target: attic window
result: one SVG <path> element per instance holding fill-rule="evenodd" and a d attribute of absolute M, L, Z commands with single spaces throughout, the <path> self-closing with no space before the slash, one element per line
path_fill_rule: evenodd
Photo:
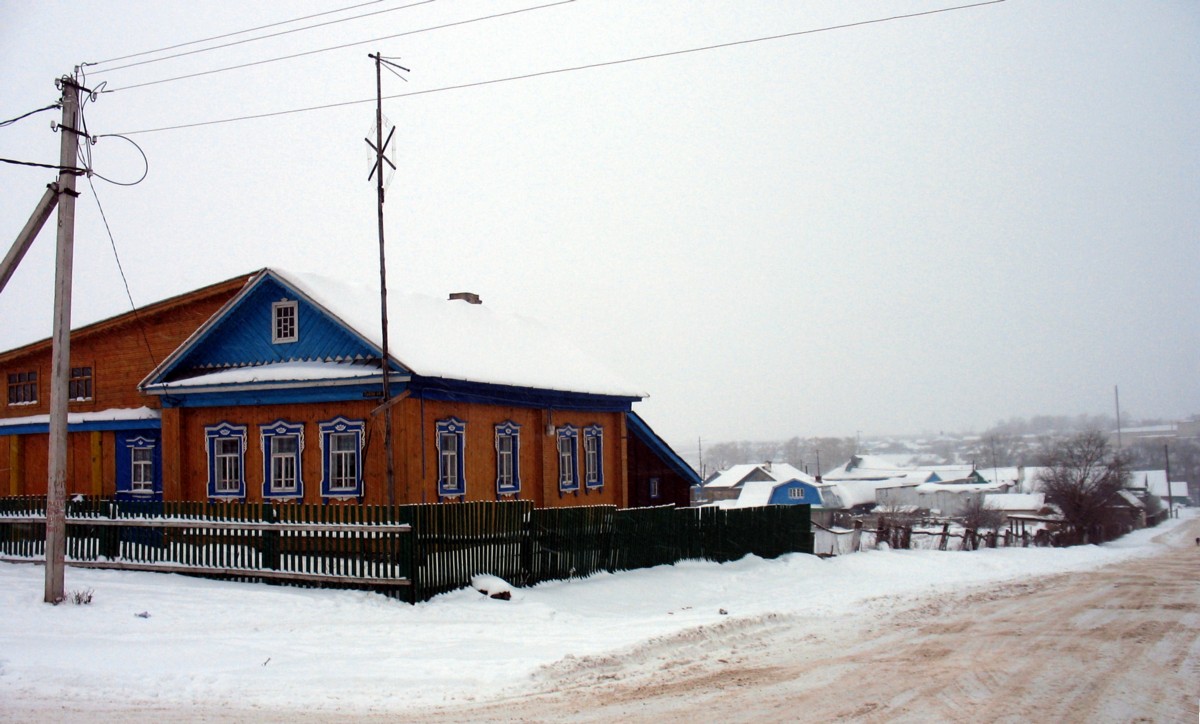
<path fill-rule="evenodd" d="M 285 343 L 291 343 L 297 341 L 298 336 L 297 313 L 297 301 L 280 301 L 272 304 L 273 319 L 272 332 L 272 342 L 276 344 Z"/>

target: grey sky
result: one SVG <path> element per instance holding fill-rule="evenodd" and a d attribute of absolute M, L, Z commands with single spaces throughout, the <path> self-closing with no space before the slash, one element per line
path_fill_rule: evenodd
<path fill-rule="evenodd" d="M 677 447 L 710 440 L 982 428 L 1008 416 L 1110 412 L 1117 383 L 1124 412 L 1143 417 L 1200 413 L 1200 249 L 1200 6 L 1193 2 L 1010 1 L 983 7 L 385 102 L 384 113 L 398 126 L 399 166 L 386 204 L 390 282 L 435 295 L 470 289 L 498 308 L 540 318 L 598 353 L 650 398 L 637 407 Z M 266 119 L 131 136 L 151 160 L 147 181 L 129 189 L 94 180 L 139 305 L 266 265 L 376 279 L 376 219 L 364 138 L 373 121 L 373 103 Z M 580 0 L 574 3 L 200 78 L 105 94 L 87 109 L 92 133 L 116 133 L 373 97 L 371 51 L 404 58 L 410 82 L 384 74 L 384 94 L 428 89 L 949 7 L 955 2 L 662 2 Z M 294 3 L 0 2 L 0 119 L 53 102 L 53 80 L 81 60 L 100 60 L 353 4 L 350 0 Z M 91 76 L 114 87 L 438 25 L 540 3 L 443 1 L 237 47 Z M 81 185 L 75 303 L 77 324 L 125 311 L 129 306 L 90 189 Z M 0 350 L 49 335 L 54 235 L 46 231 L 0 298 Z M 6 252 L 53 173 L 0 164 L 0 244 Z M 54 163 L 59 149 L 49 112 L 0 130 L 0 156 Z M 132 146 L 110 137 L 93 147 L 96 171 L 116 180 L 136 180 L 142 164 Z M 396 7 L 384 1 L 323 20 Z"/>

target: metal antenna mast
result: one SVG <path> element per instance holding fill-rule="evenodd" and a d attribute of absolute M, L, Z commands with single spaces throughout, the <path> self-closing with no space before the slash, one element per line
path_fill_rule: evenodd
<path fill-rule="evenodd" d="M 375 152 L 376 160 L 368 179 L 374 176 L 377 183 L 378 232 L 381 305 L 382 351 L 382 405 L 384 409 L 386 473 L 388 506 L 396 505 L 395 491 L 391 407 L 388 403 L 390 399 L 390 358 L 388 334 L 387 299 L 384 218 L 385 185 L 383 164 L 387 163 L 394 171 L 396 167 L 392 161 L 386 157 L 385 153 L 395 131 L 395 127 L 390 128 L 386 141 L 383 136 L 382 95 L 381 72 L 385 65 L 408 72 L 408 69 L 384 59 L 380 53 L 367 56 L 375 60 L 376 72 L 377 102 L 374 144 L 369 138 L 365 141 Z"/>

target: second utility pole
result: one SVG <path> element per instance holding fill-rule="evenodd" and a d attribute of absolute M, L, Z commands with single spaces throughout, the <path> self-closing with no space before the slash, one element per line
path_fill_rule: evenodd
<path fill-rule="evenodd" d="M 383 164 L 387 162 L 395 171 L 395 167 L 385 154 L 386 145 L 390 142 L 395 129 L 391 129 L 386 140 L 383 137 L 382 95 L 381 78 L 382 65 L 386 62 L 379 53 L 367 56 L 375 60 L 376 70 L 377 103 L 375 128 L 376 138 L 373 144 L 367 140 L 376 153 L 376 160 L 372 173 L 376 175 L 378 220 L 378 228 L 382 348 L 381 353 L 382 389 L 382 403 L 380 407 L 384 411 L 387 500 L 389 506 L 396 505 L 395 492 L 391 406 L 389 402 L 391 396 L 390 383 L 390 363 L 385 249 L 384 216 L 385 185 Z M 398 68 L 405 69 L 392 63 L 387 63 Z"/>

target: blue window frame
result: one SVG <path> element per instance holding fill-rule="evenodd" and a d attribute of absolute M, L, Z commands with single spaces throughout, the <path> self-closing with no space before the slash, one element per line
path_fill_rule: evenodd
<path fill-rule="evenodd" d="M 245 498 L 246 488 L 244 472 L 244 462 L 247 434 L 247 426 L 223 422 L 218 425 L 206 427 L 205 431 L 208 463 L 208 497 L 213 498 Z"/>
<path fill-rule="evenodd" d="M 115 434 L 116 452 L 116 487 L 115 492 L 118 500 L 161 500 L 162 489 L 161 482 L 161 448 L 157 432 L 132 431 L 128 432 L 119 431 Z"/>
<path fill-rule="evenodd" d="M 440 498 L 465 496 L 465 461 L 464 457 L 465 441 L 465 422 L 453 417 L 437 421 L 435 425 L 435 444 L 438 457 L 438 472 L 437 491 Z"/>
<path fill-rule="evenodd" d="M 586 489 L 597 489 L 602 488 L 604 483 L 603 464 L 603 428 L 599 425 L 590 425 L 584 429 L 584 465 L 585 471 L 584 478 Z"/>
<path fill-rule="evenodd" d="M 362 497 L 364 493 L 362 470 L 362 454 L 365 423 L 360 420 L 350 420 L 340 416 L 332 420 L 319 423 L 319 429 L 322 457 L 322 471 L 321 496 L 328 498 L 341 498 Z"/>
<path fill-rule="evenodd" d="M 557 445 L 559 464 L 559 493 L 578 492 L 579 488 L 578 455 L 578 431 L 573 425 L 563 425 L 557 429 Z"/>
<path fill-rule="evenodd" d="M 302 423 L 290 423 L 283 420 L 278 420 L 267 425 L 260 425 L 260 436 L 264 471 L 262 494 L 264 499 L 303 498 L 302 452 L 304 447 L 304 427 Z"/>
<path fill-rule="evenodd" d="M 520 439 L 520 426 L 510 420 L 495 426 L 496 466 L 497 470 L 496 489 L 497 496 L 519 494 L 521 486 L 519 457 Z"/>

